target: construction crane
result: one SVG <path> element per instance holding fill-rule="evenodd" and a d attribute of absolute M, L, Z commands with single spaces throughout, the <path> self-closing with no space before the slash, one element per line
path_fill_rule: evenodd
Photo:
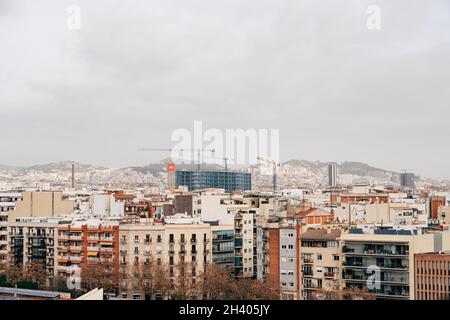
<path fill-rule="evenodd" d="M 275 160 L 267 159 L 263 157 L 259 156 L 258 155 L 257 159 L 264 162 L 272 165 L 273 167 L 273 192 L 275 193 L 277 189 L 277 168 L 279 165 Z"/>
<path fill-rule="evenodd" d="M 174 151 L 185 152 L 183 151 L 190 152 L 197 152 L 197 161 L 198 159 L 197 170 L 199 170 L 200 172 L 201 166 L 201 162 L 203 162 L 203 152 L 208 151 L 212 153 L 214 156 L 215 150 L 216 149 L 178 149 L 176 150 L 168 148 L 140 148 L 142 149 L 138 149 L 138 151 L 153 152 L 170 152 Z"/>

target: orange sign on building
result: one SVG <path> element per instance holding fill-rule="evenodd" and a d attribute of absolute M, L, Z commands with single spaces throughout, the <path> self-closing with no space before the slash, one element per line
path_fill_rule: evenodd
<path fill-rule="evenodd" d="M 176 167 L 175 164 L 168 164 L 167 167 L 167 171 L 170 172 L 174 172 L 176 171 Z"/>

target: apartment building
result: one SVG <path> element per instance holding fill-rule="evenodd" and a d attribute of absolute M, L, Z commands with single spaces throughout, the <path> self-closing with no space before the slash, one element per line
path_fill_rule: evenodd
<path fill-rule="evenodd" d="M 415 278 L 415 300 L 450 300 L 450 253 L 449 251 L 443 252 L 415 254 L 414 260 Z"/>
<path fill-rule="evenodd" d="M 450 249 L 450 234 L 446 232 L 440 232 L 424 234 L 420 234 L 415 230 L 386 230 L 382 229 L 366 230 L 355 228 L 346 233 L 341 235 L 343 262 L 343 285 L 348 288 L 354 287 L 367 290 L 374 293 L 377 299 L 394 299 L 401 300 L 414 299 L 415 289 L 414 255 L 419 253 L 436 252 Z"/>
<path fill-rule="evenodd" d="M 233 195 L 225 194 L 223 189 L 205 189 L 203 190 L 198 190 L 193 197 L 193 216 L 201 218 L 204 221 L 217 221 L 222 225 L 234 225 L 234 213 L 240 210 L 247 210 L 251 208 L 248 200 L 244 199 L 242 195 Z"/>
<path fill-rule="evenodd" d="M 234 277 L 256 277 L 256 210 L 240 210 L 234 216 L 234 237 L 235 241 L 234 250 L 235 254 L 234 271 Z"/>
<path fill-rule="evenodd" d="M 142 265 L 149 265 L 153 263 L 164 266 L 168 268 L 169 277 L 173 279 L 178 271 L 180 264 L 189 264 L 192 269 L 190 274 L 194 277 L 200 276 L 205 270 L 207 265 L 212 262 L 212 233 L 210 225 L 201 223 L 194 219 L 188 219 L 182 222 L 177 221 L 173 223 L 164 223 L 144 222 L 136 224 L 124 224 L 120 225 L 120 264 L 122 277 L 120 291 L 121 297 L 131 299 L 145 299 L 145 293 L 128 276 L 136 273 Z"/>
<path fill-rule="evenodd" d="M 329 299 L 333 299 L 333 292 L 341 288 L 341 274 L 342 270 L 341 251 L 339 245 L 339 238 L 341 234 L 340 229 L 334 229 L 328 228 L 326 229 L 309 229 L 301 233 L 300 237 L 301 245 L 300 251 L 301 255 L 300 260 L 300 265 L 302 278 L 301 289 L 301 298 L 305 300 L 322 299 L 324 298 Z"/>
<path fill-rule="evenodd" d="M 78 268 L 82 268 L 84 264 L 94 263 L 98 263 L 106 261 L 115 265 L 118 271 L 119 243 L 119 226 L 118 222 L 112 222 L 93 220 L 75 221 L 64 224 L 60 224 L 57 228 L 57 254 L 55 274 L 59 276 L 66 277 Z"/>
<path fill-rule="evenodd" d="M 15 264 L 24 267 L 28 264 L 38 264 L 45 268 L 47 276 L 52 277 L 55 272 L 56 261 L 55 258 L 57 250 L 57 228 L 61 220 L 49 218 L 21 218 L 14 222 L 9 222 L 9 237 L 10 241 L 9 258 Z"/>
<path fill-rule="evenodd" d="M 50 191 L 26 191 L 22 193 L 21 198 L 17 200 L 15 210 L 9 213 L 8 221 L 15 221 L 16 218 L 29 217 L 55 217 L 72 214 L 75 206 L 75 201 L 67 199 L 62 192 Z"/>
<path fill-rule="evenodd" d="M 231 226 L 211 226 L 212 234 L 212 260 L 213 264 L 220 266 L 224 268 L 228 268 L 232 269 L 234 266 L 234 228 L 231 224 Z"/>
<path fill-rule="evenodd" d="M 256 245 L 257 249 L 257 280 L 268 282 L 279 290 L 281 299 L 286 300 L 297 300 L 299 296 L 299 286 L 300 282 L 299 275 L 299 256 L 300 252 L 299 243 L 300 226 L 295 219 L 291 219 L 272 217 L 265 221 L 257 221 Z"/>
<path fill-rule="evenodd" d="M 22 194 L 18 192 L 0 192 L 0 263 L 7 261 L 9 249 L 8 248 L 8 222 L 7 224 L 9 214 L 15 209 L 16 202 L 22 200 Z"/>
<path fill-rule="evenodd" d="M 358 203 L 362 202 L 369 203 L 389 203 L 389 194 L 385 193 L 370 192 L 368 193 L 358 193 L 332 193 L 330 197 L 332 203 Z"/>

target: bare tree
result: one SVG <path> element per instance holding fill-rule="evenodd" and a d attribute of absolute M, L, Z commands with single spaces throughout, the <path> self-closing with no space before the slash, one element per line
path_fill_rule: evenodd
<path fill-rule="evenodd" d="M 81 266 L 81 285 L 82 289 L 88 291 L 92 290 L 96 288 L 102 288 L 108 293 L 117 293 L 119 288 L 119 269 L 116 263 L 111 260 L 102 260 L 104 261 L 92 263 L 88 262 Z"/>
<path fill-rule="evenodd" d="M 311 294 L 311 299 L 314 300 L 375 300 L 375 293 L 370 292 L 366 289 L 362 289 L 354 287 L 345 288 L 331 287 L 329 288 L 324 288 L 316 290 Z"/>

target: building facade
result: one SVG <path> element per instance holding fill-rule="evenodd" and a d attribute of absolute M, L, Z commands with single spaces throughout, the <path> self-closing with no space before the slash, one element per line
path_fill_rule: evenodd
<path fill-rule="evenodd" d="M 176 171 L 176 187 L 187 186 L 189 191 L 191 191 L 208 188 L 215 188 L 224 189 L 226 192 L 231 193 L 238 190 L 244 191 L 251 190 L 251 174 L 249 173 L 228 171 Z"/>
<path fill-rule="evenodd" d="M 187 223 L 176 223 L 170 224 L 154 223 L 127 224 L 120 225 L 120 263 L 121 275 L 120 294 L 122 298 L 133 299 L 144 299 L 148 298 L 140 287 L 130 279 L 129 275 L 133 275 L 140 268 L 154 264 L 162 267 L 167 268 L 169 278 L 174 279 L 179 271 L 180 266 L 189 265 L 191 268 L 190 273 L 195 280 L 205 271 L 208 264 L 212 262 L 212 236 L 211 227 L 207 224 Z"/>
<path fill-rule="evenodd" d="M 414 266 L 415 270 L 415 300 L 450 300 L 450 252 L 446 252 L 415 254 Z"/>
<path fill-rule="evenodd" d="M 400 230 L 373 230 L 369 232 L 364 232 L 360 229 L 350 229 L 349 233 L 341 235 L 343 262 L 343 283 L 346 288 L 354 288 L 365 289 L 374 293 L 377 299 L 403 300 L 414 299 L 415 290 L 414 263 L 414 255 L 418 253 L 433 252 L 448 250 L 450 243 L 449 233 L 432 233 L 419 235 L 412 231 Z M 372 283 L 371 280 L 377 280 L 377 283 Z"/>
<path fill-rule="evenodd" d="M 0 192 L 0 263 L 6 262 L 8 259 L 9 248 L 8 243 L 9 243 L 8 232 L 8 218 L 10 214 L 15 208 L 16 202 L 22 200 L 22 194 L 18 192 Z"/>
<path fill-rule="evenodd" d="M 97 264 L 104 262 L 114 265 L 117 271 L 119 264 L 118 260 L 119 254 L 119 228 L 118 223 L 114 222 L 84 221 L 76 221 L 66 224 L 60 224 L 57 229 L 57 262 L 55 275 L 62 277 L 68 277 L 78 268 L 81 270 L 84 264 Z"/>
<path fill-rule="evenodd" d="M 301 233 L 300 238 L 301 242 L 301 246 L 300 250 L 301 254 L 300 263 L 302 279 L 301 288 L 301 298 L 305 300 L 324 299 L 333 299 L 333 293 L 341 288 L 341 275 L 342 271 L 341 250 L 339 244 L 339 239 L 341 232 L 339 229 L 310 229 Z"/>
<path fill-rule="evenodd" d="M 257 279 L 261 281 L 266 281 L 280 292 L 281 299 L 286 300 L 297 300 L 299 297 L 300 281 L 299 264 L 299 258 L 300 252 L 299 243 L 300 226 L 295 219 L 282 219 L 272 218 L 267 221 L 257 221 L 257 235 L 256 239 L 257 245 Z"/>
<path fill-rule="evenodd" d="M 234 266 L 234 277 L 252 277 L 256 276 L 256 218 L 255 213 L 252 209 L 247 211 L 240 211 L 235 214 L 234 219 L 234 253 L 235 257 Z"/>
<path fill-rule="evenodd" d="M 234 265 L 234 230 L 233 226 L 212 226 L 212 260 L 213 264 L 220 266 L 224 268 L 228 268 L 233 269 Z"/>

